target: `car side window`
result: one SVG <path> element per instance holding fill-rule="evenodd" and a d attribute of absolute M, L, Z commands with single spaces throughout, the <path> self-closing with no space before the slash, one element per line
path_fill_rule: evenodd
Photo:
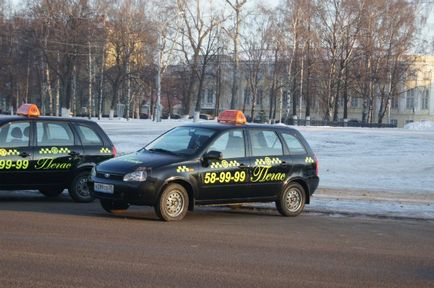
<path fill-rule="evenodd" d="M 245 152 L 244 137 L 243 132 L 240 128 L 239 130 L 234 130 L 228 131 L 220 135 L 210 146 L 207 151 L 218 151 L 222 153 L 224 158 L 240 158 L 245 157 Z"/>
<path fill-rule="evenodd" d="M 283 147 L 281 142 L 277 135 L 274 131 L 260 130 L 253 129 L 249 131 L 251 139 L 252 145 L 252 156 L 264 156 L 283 155 Z"/>
<path fill-rule="evenodd" d="M 96 132 L 89 127 L 87 126 L 81 125 L 77 125 L 78 134 L 79 134 L 83 145 L 94 145 L 98 146 L 99 145 L 103 145 L 103 141 L 102 140 Z"/>
<path fill-rule="evenodd" d="M 6 148 L 15 147 L 25 147 L 29 146 L 30 126 L 30 122 L 12 122 L 14 123 L 9 123 L 1 127 L 0 128 L 0 147 Z"/>
<path fill-rule="evenodd" d="M 293 135 L 286 133 L 282 133 L 282 136 L 289 150 L 290 154 L 295 155 L 302 155 L 307 154 L 307 152 L 304 146 L 300 141 L 298 138 Z"/>
<path fill-rule="evenodd" d="M 67 123 L 55 122 L 39 122 L 36 124 L 37 132 L 37 146 L 74 146 L 74 137 L 73 133 L 71 129 Z"/>

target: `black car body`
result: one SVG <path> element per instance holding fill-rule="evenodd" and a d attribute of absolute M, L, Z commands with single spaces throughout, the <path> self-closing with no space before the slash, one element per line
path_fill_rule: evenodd
<path fill-rule="evenodd" d="M 167 132 L 137 152 L 100 163 L 92 172 L 91 185 L 105 210 L 127 209 L 131 205 L 145 205 L 154 206 L 158 215 L 164 220 L 179 220 L 186 214 L 185 208 L 193 209 L 194 205 L 276 201 L 278 210 L 284 215 L 294 216 L 300 213 L 318 186 L 318 164 L 313 152 L 301 134 L 297 130 L 281 125 L 267 125 L 251 124 L 241 125 L 214 123 L 210 124 L 193 124 L 177 127 Z M 184 206 L 182 213 L 167 213 L 171 206 L 175 212 L 175 206 Z M 285 201 L 289 203 L 295 198 L 296 202 L 294 209 L 285 209 Z M 180 192 L 171 198 L 166 192 L 171 189 Z"/>
<path fill-rule="evenodd" d="M 99 162 L 114 157 L 116 150 L 111 141 L 97 123 L 88 120 L 72 118 L 12 116 L 0 116 L 0 190 L 38 189 L 45 195 L 51 197 L 57 196 L 67 187 L 71 196 L 76 202 L 88 202 L 94 199 L 93 194 L 89 191 L 87 183 L 91 169 Z"/>

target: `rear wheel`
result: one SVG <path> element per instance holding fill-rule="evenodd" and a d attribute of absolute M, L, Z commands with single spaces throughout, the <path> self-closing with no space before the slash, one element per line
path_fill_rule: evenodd
<path fill-rule="evenodd" d="M 189 202 L 188 194 L 186 190 L 182 185 L 176 184 L 169 184 L 164 190 L 161 195 L 157 205 L 154 207 L 157 214 L 160 219 L 166 221 L 175 221 L 183 219 L 186 214 L 188 210 L 188 206 Z"/>
<path fill-rule="evenodd" d="M 130 205 L 128 203 L 116 201 L 108 199 L 100 199 L 100 202 L 103 209 L 110 213 L 118 212 L 122 212 L 127 210 L 128 209 Z"/>
<path fill-rule="evenodd" d="M 296 183 L 290 183 L 280 194 L 278 199 L 276 202 L 276 207 L 280 213 L 284 216 L 296 216 L 300 214 L 303 210 L 305 205 L 306 197 L 306 192 L 300 184 Z"/>
<path fill-rule="evenodd" d="M 40 193 L 41 193 L 47 197 L 52 198 L 57 197 L 63 192 L 64 188 L 62 187 L 50 187 L 48 188 L 41 188 L 39 189 Z"/>
<path fill-rule="evenodd" d="M 71 183 L 68 190 L 71 197 L 74 201 L 84 203 L 91 202 L 94 200 L 94 196 L 91 192 L 88 186 L 88 182 L 90 174 L 90 171 L 85 171 L 78 173 L 74 178 Z"/>

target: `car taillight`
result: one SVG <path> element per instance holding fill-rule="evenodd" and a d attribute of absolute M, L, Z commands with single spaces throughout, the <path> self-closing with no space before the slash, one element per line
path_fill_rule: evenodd
<path fill-rule="evenodd" d="M 112 153 L 113 157 L 116 157 L 117 153 L 116 147 L 113 145 L 112 149 Z"/>
<path fill-rule="evenodd" d="M 319 174 L 319 162 L 317 157 L 316 156 L 315 154 L 314 156 L 315 165 L 316 173 L 315 171 L 316 175 L 317 177 Z"/>

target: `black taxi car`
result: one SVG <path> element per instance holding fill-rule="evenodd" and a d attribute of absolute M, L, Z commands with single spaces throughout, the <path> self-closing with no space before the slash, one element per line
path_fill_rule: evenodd
<path fill-rule="evenodd" d="M 167 221 L 183 219 L 188 210 L 193 210 L 194 205 L 221 204 L 249 202 L 266 202 L 275 201 L 278 211 L 285 216 L 295 216 L 302 212 L 305 204 L 309 202 L 319 183 L 318 170 L 318 163 L 309 145 L 298 131 L 287 126 L 251 124 L 247 124 L 242 111 L 228 110 L 219 114 L 218 123 L 206 124 L 190 124 L 173 128 L 137 152 L 102 162 L 93 169 L 90 185 L 103 208 L 109 212 L 128 209 L 129 205 L 152 205 L 160 219 Z"/>
<path fill-rule="evenodd" d="M 66 187 L 72 199 L 78 202 L 90 202 L 95 198 L 90 191 L 87 184 L 91 170 L 97 163 L 115 156 L 116 150 L 113 144 L 97 123 L 88 120 L 71 118 L 45 117 L 39 117 L 40 113 L 35 104 L 24 104 L 17 111 L 18 116 L 0 116 L 0 190 L 12 190 L 37 189 L 43 194 L 49 197 L 54 197 L 61 194 Z"/>

